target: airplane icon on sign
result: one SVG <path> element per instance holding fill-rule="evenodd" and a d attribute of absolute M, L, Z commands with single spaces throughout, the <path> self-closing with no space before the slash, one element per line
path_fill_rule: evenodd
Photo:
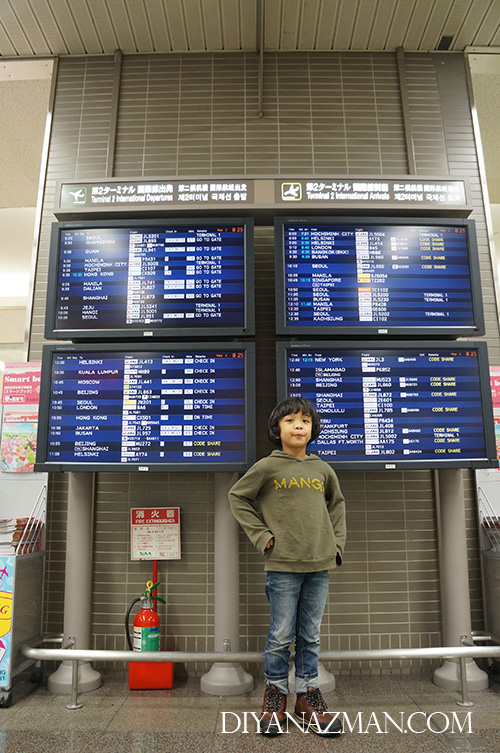
<path fill-rule="evenodd" d="M 282 183 L 282 200 L 301 200 L 302 196 L 301 187 L 301 183 Z"/>
<path fill-rule="evenodd" d="M 77 189 L 67 191 L 72 198 L 72 204 L 81 204 L 85 203 L 86 197 L 86 188 L 79 188 Z"/>

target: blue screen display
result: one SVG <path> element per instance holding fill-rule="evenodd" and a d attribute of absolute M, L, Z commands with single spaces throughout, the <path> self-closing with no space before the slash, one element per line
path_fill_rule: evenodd
<path fill-rule="evenodd" d="M 245 264 L 246 228 L 242 225 L 186 225 L 160 225 L 61 229 L 58 238 L 58 261 L 54 329 L 62 331 L 122 330 L 126 331 L 169 328 L 186 332 L 195 328 L 242 328 L 246 326 L 245 294 Z"/>
<path fill-rule="evenodd" d="M 315 405 L 321 417 L 322 429 L 319 439 L 310 447 L 312 451 L 335 466 L 336 462 L 377 461 L 388 463 L 402 461 L 456 461 L 467 465 L 471 459 L 484 460 L 494 453 L 494 447 L 486 444 L 488 431 L 493 437 L 493 421 L 485 427 L 484 401 L 489 397 L 482 394 L 478 348 L 459 343 L 447 348 L 426 346 L 391 349 L 383 346 L 373 346 L 345 348 L 324 346 L 319 343 L 306 349 L 290 346 L 285 350 L 287 395 L 305 397 Z"/>
<path fill-rule="evenodd" d="M 473 305 L 468 232 L 465 225 L 381 224 L 356 224 L 304 224 L 287 222 L 283 223 L 284 283 L 284 304 L 282 331 L 305 330 L 348 327 L 381 329 L 385 327 L 452 328 L 473 328 L 476 324 Z"/>
<path fill-rule="evenodd" d="M 246 460 L 246 350 L 219 349 L 193 349 L 132 352 L 121 350 L 114 352 L 54 352 L 52 358 L 47 425 L 47 439 L 46 462 L 66 464 L 179 464 L 179 469 L 186 465 L 209 464 L 215 466 L 224 463 L 244 464 Z"/>

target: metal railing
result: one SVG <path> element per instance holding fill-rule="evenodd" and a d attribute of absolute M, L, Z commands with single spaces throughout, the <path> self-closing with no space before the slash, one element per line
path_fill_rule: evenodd
<path fill-rule="evenodd" d="M 58 641 L 62 642 L 62 638 L 42 638 L 34 645 L 26 645 L 20 650 L 27 658 L 38 661 L 72 661 L 72 692 L 71 703 L 65 707 L 71 709 L 81 708 L 83 704 L 78 703 L 78 663 L 95 661 L 110 662 L 166 662 L 183 663 L 188 662 L 263 663 L 265 653 L 244 651 L 233 652 L 229 650 L 221 652 L 145 651 L 79 649 L 75 648 L 75 639 L 70 637 L 66 646 L 56 649 L 39 648 L 44 643 Z M 500 645 L 490 646 L 478 646 L 468 643 L 468 636 L 461 636 L 462 646 L 397 649 L 383 649 L 339 650 L 321 651 L 319 657 L 323 661 L 371 661 L 425 659 L 458 659 L 462 699 L 456 703 L 462 706 L 470 706 L 474 705 L 468 698 L 466 670 L 466 660 L 481 658 L 487 659 L 500 658 Z M 495 637 L 488 635 L 473 635 L 473 640 L 498 641 Z M 229 640 L 225 644 L 229 649 Z"/>

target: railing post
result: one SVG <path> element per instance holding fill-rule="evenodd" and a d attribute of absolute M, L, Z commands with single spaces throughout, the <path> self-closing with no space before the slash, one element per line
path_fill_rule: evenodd
<path fill-rule="evenodd" d="M 474 702 L 470 701 L 468 696 L 467 675 L 466 657 L 459 657 L 459 667 L 460 677 L 461 693 L 462 697 L 461 701 L 457 701 L 456 704 L 463 707 L 469 707 L 474 706 Z M 461 645 L 470 645 L 468 641 L 468 636 L 463 635 L 460 637 Z"/>
<path fill-rule="evenodd" d="M 71 703 L 65 705 L 67 709 L 79 709 L 83 707 L 83 704 L 78 702 L 78 684 L 79 664 L 79 660 L 71 660 L 72 664 L 72 682 L 71 699 Z M 76 645 L 75 637 L 69 637 L 68 641 L 72 643 L 71 648 L 74 649 Z"/>

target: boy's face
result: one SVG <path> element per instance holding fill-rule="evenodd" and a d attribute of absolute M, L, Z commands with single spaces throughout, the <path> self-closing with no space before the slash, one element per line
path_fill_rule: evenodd
<path fill-rule="evenodd" d="M 298 412 L 284 416 L 279 422 L 280 434 L 280 438 L 284 452 L 302 458 L 306 456 L 306 449 L 308 444 L 311 439 L 312 425 L 311 416 L 303 414 L 302 409 Z"/>

